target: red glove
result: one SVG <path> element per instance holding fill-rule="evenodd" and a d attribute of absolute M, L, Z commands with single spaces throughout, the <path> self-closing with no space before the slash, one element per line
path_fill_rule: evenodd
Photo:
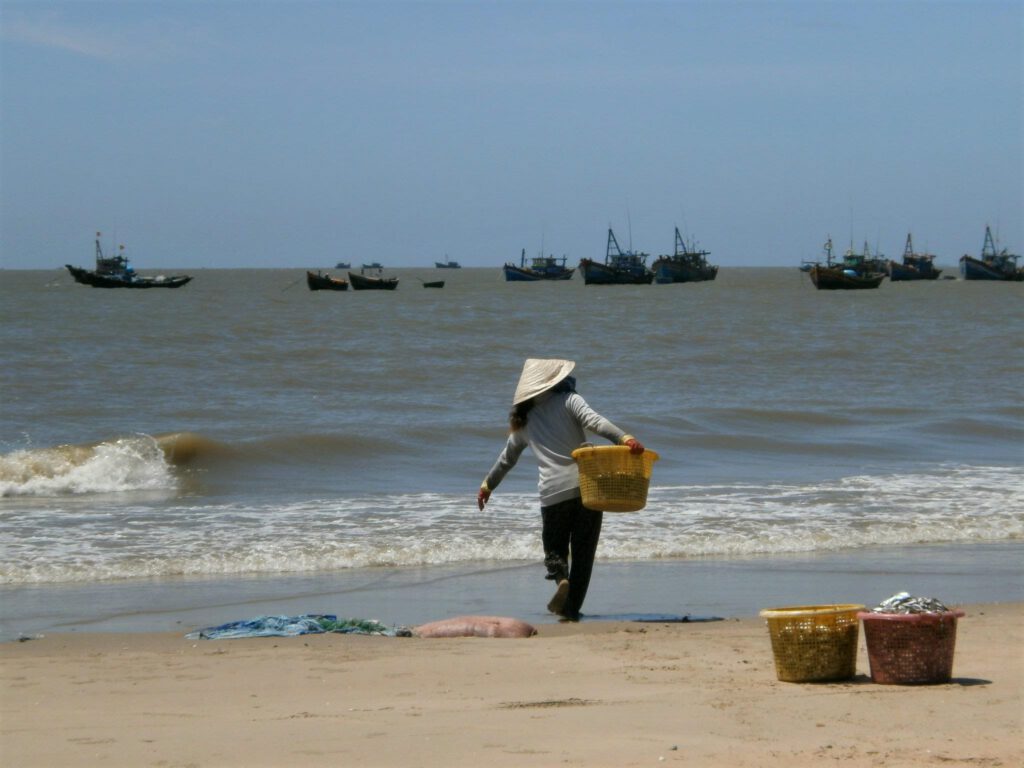
<path fill-rule="evenodd" d="M 478 492 L 477 501 L 479 510 L 484 510 L 485 505 L 489 499 L 491 491 L 485 487 L 482 486 Z"/>
<path fill-rule="evenodd" d="M 631 454 L 642 454 L 645 450 L 644 446 L 637 440 L 631 437 L 624 441 L 623 445 L 629 447 Z"/>

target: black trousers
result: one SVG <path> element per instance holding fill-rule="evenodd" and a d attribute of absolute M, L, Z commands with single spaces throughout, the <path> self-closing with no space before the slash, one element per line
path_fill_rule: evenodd
<path fill-rule="evenodd" d="M 549 577 L 557 580 L 568 578 L 570 584 L 568 596 L 562 614 L 568 618 L 577 618 L 588 590 L 603 519 L 603 512 L 591 510 L 583 506 L 580 497 L 542 508 L 542 540 Z"/>

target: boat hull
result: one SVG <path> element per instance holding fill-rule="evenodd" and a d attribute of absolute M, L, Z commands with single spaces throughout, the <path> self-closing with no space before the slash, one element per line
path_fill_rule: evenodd
<path fill-rule="evenodd" d="M 572 277 L 574 270 L 570 268 L 557 267 L 549 271 L 542 272 L 523 267 L 519 267 L 511 264 L 506 264 L 503 268 L 505 281 L 527 282 L 568 280 Z"/>
<path fill-rule="evenodd" d="M 847 290 L 870 289 L 878 288 L 885 277 L 883 273 L 871 273 L 864 275 L 852 275 L 842 268 L 836 267 L 813 266 L 810 271 L 811 280 L 818 290 Z"/>
<path fill-rule="evenodd" d="M 371 277 L 351 272 L 348 275 L 351 286 L 353 290 L 396 290 L 398 283 L 398 277 L 385 278 Z"/>
<path fill-rule="evenodd" d="M 314 291 L 321 290 L 344 291 L 348 289 L 349 285 L 347 281 L 327 275 L 318 274 L 307 271 L 307 283 L 309 290 Z"/>
<path fill-rule="evenodd" d="M 1007 281 L 1015 282 L 1024 281 L 1024 270 L 1013 268 L 999 269 L 984 261 L 965 255 L 960 258 L 960 272 L 964 280 Z"/>
<path fill-rule="evenodd" d="M 713 281 L 717 277 L 718 266 L 705 264 L 701 265 L 688 264 L 668 258 L 659 258 L 652 265 L 655 283 L 662 284 Z"/>
<path fill-rule="evenodd" d="M 161 288 L 180 288 L 192 280 L 191 276 L 183 275 L 167 277 L 162 276 L 154 277 L 142 277 L 138 276 L 126 277 L 115 275 L 107 275 L 69 265 L 65 265 L 76 282 L 98 288 L 127 288 L 138 289 Z"/>
<path fill-rule="evenodd" d="M 910 264 L 901 264 L 894 261 L 889 261 L 888 272 L 890 280 L 894 282 L 901 281 L 910 281 L 937 280 L 943 270 L 937 269 L 929 264 L 918 266 Z"/>
<path fill-rule="evenodd" d="M 579 268 L 586 285 L 620 285 L 624 284 L 641 285 L 649 285 L 653 282 L 654 274 L 651 270 L 643 266 L 626 268 L 613 267 L 588 259 L 582 259 Z"/>

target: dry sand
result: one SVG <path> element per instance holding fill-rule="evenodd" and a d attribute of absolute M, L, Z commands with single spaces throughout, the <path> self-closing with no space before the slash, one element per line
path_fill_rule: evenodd
<path fill-rule="evenodd" d="M 861 631 L 857 678 L 845 683 L 799 684 L 777 682 L 766 626 L 757 618 L 693 624 L 591 623 L 540 626 L 540 635 L 527 639 L 422 639 L 332 635 L 216 641 L 184 639 L 180 634 L 53 634 L 37 640 L 0 644 L 2 711 L 0 762 L 3 766 L 513 766 L 809 766 L 837 762 L 852 766 L 1024 766 L 1022 675 L 1024 664 L 1024 606 L 1015 603 L 968 607 L 959 625 L 953 683 L 934 686 L 885 686 L 872 683 Z"/>

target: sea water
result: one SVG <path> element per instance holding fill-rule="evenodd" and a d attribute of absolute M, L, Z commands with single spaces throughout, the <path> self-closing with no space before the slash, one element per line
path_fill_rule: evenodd
<path fill-rule="evenodd" d="M 1024 552 L 1024 374 L 1024 285 L 959 281 L 887 283 L 872 291 L 818 292 L 796 268 L 723 268 L 714 282 L 676 285 L 586 287 L 579 276 L 558 283 L 505 283 L 498 268 L 388 270 L 401 279 L 396 292 L 309 292 L 301 270 L 197 270 L 191 284 L 176 290 L 105 290 L 76 285 L 63 270 L 0 272 L 0 589 L 31 603 L 32 589 L 158 584 L 197 578 L 212 586 L 270 577 L 308 582 L 378 576 L 384 568 L 399 581 L 430 579 L 441 574 L 532 570 L 541 557 L 535 468 L 528 452 L 480 513 L 475 491 L 503 445 L 512 392 L 526 356 L 575 359 L 578 390 L 593 408 L 659 452 L 646 510 L 606 517 L 598 557 L 605 566 L 717 560 L 840 556 L 921 545 Z M 422 282 L 441 276 L 444 289 L 423 289 Z"/>

